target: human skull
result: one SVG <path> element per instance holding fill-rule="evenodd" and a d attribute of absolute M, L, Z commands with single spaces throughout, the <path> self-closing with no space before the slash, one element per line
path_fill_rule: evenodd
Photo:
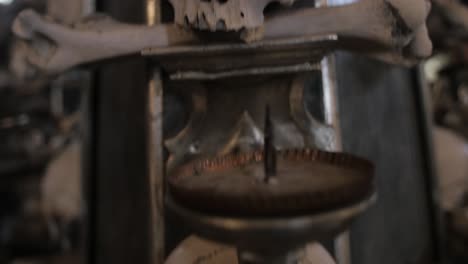
<path fill-rule="evenodd" d="M 173 6 L 175 13 L 175 22 L 180 25 L 187 26 L 195 29 L 215 31 L 239 31 L 243 29 L 250 30 L 255 30 L 259 28 L 263 25 L 264 17 L 263 11 L 270 3 L 277 2 L 284 5 L 291 5 L 297 0 L 169 0 Z"/>

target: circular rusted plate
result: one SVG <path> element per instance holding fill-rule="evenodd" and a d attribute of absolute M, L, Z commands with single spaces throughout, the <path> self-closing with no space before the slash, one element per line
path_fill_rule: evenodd
<path fill-rule="evenodd" d="M 179 203 L 188 208 L 216 215 L 230 215 L 256 217 L 271 216 L 290 216 L 314 213 L 319 211 L 340 208 L 367 198 L 373 193 L 373 165 L 367 161 L 348 154 L 326 152 L 314 149 L 298 149 L 277 151 L 277 163 L 276 176 L 266 179 L 264 169 L 264 156 L 263 151 L 217 157 L 212 159 L 196 160 L 186 164 L 173 171 L 169 176 L 170 195 Z"/>

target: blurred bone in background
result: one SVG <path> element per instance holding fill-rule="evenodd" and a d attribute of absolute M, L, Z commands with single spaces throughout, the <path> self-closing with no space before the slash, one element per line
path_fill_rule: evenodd
<path fill-rule="evenodd" d="M 434 147 L 439 185 L 439 203 L 446 218 L 444 231 L 446 235 L 447 254 L 459 263 L 467 262 L 468 252 L 468 161 L 468 48 L 468 1 L 448 0 L 433 0 L 433 10 L 428 22 L 432 39 L 435 46 L 435 51 L 432 57 L 425 62 L 424 69 L 426 80 L 431 93 L 431 114 L 434 125 L 433 131 L 434 141 Z"/>
<path fill-rule="evenodd" d="M 12 1 L 0 1 L 0 223 L 0 263 L 78 263 L 80 259 L 80 247 L 82 239 L 83 203 L 81 184 L 81 157 L 80 126 L 82 93 L 87 77 L 80 72 L 73 72 L 53 79 L 39 78 L 32 73 L 30 80 L 20 80 L 8 71 L 11 52 L 15 43 L 10 29 L 15 16 L 24 8 L 32 8 L 42 13 L 46 10 L 67 22 L 82 16 L 80 9 L 71 3 L 80 1 L 50 1 L 49 6 L 44 0 L 16 0 Z M 63 6 L 56 6 L 60 2 Z"/>

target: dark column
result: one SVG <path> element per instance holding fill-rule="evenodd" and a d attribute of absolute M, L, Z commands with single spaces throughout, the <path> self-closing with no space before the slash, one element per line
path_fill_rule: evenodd
<path fill-rule="evenodd" d="M 338 65 L 337 74 L 339 86 L 339 96 L 343 143 L 345 151 L 357 154 L 373 161 L 376 166 L 376 183 L 378 190 L 378 202 L 354 224 L 351 235 L 352 245 L 353 263 L 363 264 L 430 263 L 437 251 L 432 209 L 427 186 L 429 173 L 427 165 L 428 160 L 423 135 L 423 127 L 419 125 L 425 117 L 421 115 L 418 97 L 418 89 L 414 81 L 414 72 L 408 69 L 387 65 L 361 57 L 340 53 L 337 59 Z"/>
<path fill-rule="evenodd" d="M 93 133 L 94 137 L 92 149 L 93 157 L 89 182 L 90 196 L 89 208 L 90 214 L 89 262 L 101 264 L 149 264 L 151 260 L 152 241 L 150 192 L 146 156 L 147 150 L 146 121 L 146 107 L 148 80 L 148 68 L 143 58 L 137 56 L 117 60 L 100 67 L 96 75 L 95 85 L 93 94 L 94 122 Z M 107 0 L 98 0 L 97 5 L 98 12 L 105 13 L 122 22 L 145 24 L 145 0 L 129 0 L 125 1 Z"/>

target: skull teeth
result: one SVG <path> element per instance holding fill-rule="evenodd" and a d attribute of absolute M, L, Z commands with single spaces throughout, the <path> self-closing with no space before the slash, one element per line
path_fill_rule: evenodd
<path fill-rule="evenodd" d="M 285 5 L 289 5 L 297 0 L 170 0 L 175 12 L 175 22 L 180 25 L 197 29 L 215 31 L 239 31 L 242 29 L 255 29 L 262 26 L 264 20 L 263 11 L 268 4 L 274 2 L 278 2 Z"/>
<path fill-rule="evenodd" d="M 218 20 L 217 24 L 216 25 L 216 30 L 218 30 L 225 31 L 226 29 L 226 24 L 224 20 Z"/>

